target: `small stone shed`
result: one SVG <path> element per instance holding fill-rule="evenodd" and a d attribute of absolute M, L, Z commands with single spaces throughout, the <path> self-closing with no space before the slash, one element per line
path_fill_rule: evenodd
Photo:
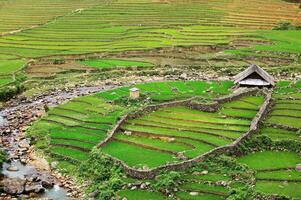
<path fill-rule="evenodd" d="M 130 91 L 130 98 L 133 99 L 138 99 L 140 96 L 140 90 L 138 88 L 134 87 L 135 88 L 131 88 Z"/>
<path fill-rule="evenodd" d="M 273 77 L 260 67 L 258 65 L 252 64 L 245 70 L 234 77 L 234 81 L 235 83 L 240 85 L 240 86 L 259 87 L 270 87 L 275 85 L 275 81 Z"/>

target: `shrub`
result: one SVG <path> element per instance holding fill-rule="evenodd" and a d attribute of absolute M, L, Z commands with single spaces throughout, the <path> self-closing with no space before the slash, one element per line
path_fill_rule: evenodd
<path fill-rule="evenodd" d="M 289 22 L 283 22 L 279 23 L 275 28 L 274 26 L 273 30 L 301 30 L 301 26 L 297 26 L 293 25 Z"/>
<path fill-rule="evenodd" d="M 170 193 L 169 192 L 174 190 L 175 187 L 176 189 L 179 185 L 181 175 L 179 172 L 171 171 L 170 172 L 166 172 L 161 174 L 156 177 L 156 181 L 158 181 L 154 184 L 154 188 L 158 191 L 166 193 Z"/>
<path fill-rule="evenodd" d="M 246 185 L 246 186 L 238 188 L 236 188 L 232 190 L 230 196 L 226 199 L 229 200 L 246 200 L 261 199 L 259 198 L 258 198 L 255 190 L 254 187 L 250 186 L 251 185 Z"/>
<path fill-rule="evenodd" d="M 18 85 L 16 86 L 11 86 L 5 87 L 0 89 L 0 101 L 6 101 L 10 99 L 23 91 L 24 91 L 24 87 L 22 85 Z"/>
<path fill-rule="evenodd" d="M 6 152 L 2 150 L 0 150 L 0 168 L 1 168 L 3 163 L 6 161 L 7 157 Z"/>
<path fill-rule="evenodd" d="M 270 149 L 272 148 L 274 144 L 272 140 L 272 139 L 265 135 L 260 135 L 255 137 L 254 137 L 249 140 L 245 141 L 240 145 L 236 147 L 232 153 L 236 155 L 237 156 L 241 156 L 247 154 L 251 151 L 257 151 Z"/>
<path fill-rule="evenodd" d="M 15 82 L 11 85 L 6 87 L 0 88 L 0 101 L 6 101 L 17 95 L 25 90 L 25 86 L 24 88 L 23 83 L 26 79 L 26 76 L 24 74 L 20 73 L 21 74 L 17 74 L 15 78 Z"/>
<path fill-rule="evenodd" d="M 88 193 L 94 193 L 95 198 L 101 200 L 109 200 L 116 196 L 116 192 L 121 189 L 123 185 L 122 176 L 122 169 L 118 166 L 114 165 L 114 162 L 108 157 L 99 150 L 99 149 L 94 148 L 90 154 L 88 160 L 82 163 L 78 170 L 78 176 L 84 180 L 88 180 L 91 182 L 88 188 Z"/>

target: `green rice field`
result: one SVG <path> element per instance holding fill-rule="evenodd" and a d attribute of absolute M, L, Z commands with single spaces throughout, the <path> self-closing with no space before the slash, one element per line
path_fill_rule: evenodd
<path fill-rule="evenodd" d="M 20 60 L 13 60 L 15 59 L 9 60 L 2 60 L 0 56 L 0 87 L 2 87 L 10 83 L 14 82 L 14 75 L 15 73 L 25 67 L 26 61 Z"/>
<path fill-rule="evenodd" d="M 135 61 L 124 60 L 108 59 L 100 59 L 98 60 L 91 60 L 81 61 L 80 63 L 84 65 L 100 69 L 116 67 L 148 67 L 153 66 L 151 63 Z"/>
<path fill-rule="evenodd" d="M 239 158 L 239 162 L 246 164 L 247 166 L 256 171 L 256 189 L 267 194 L 278 194 L 287 196 L 298 199 L 301 195 L 300 191 L 301 185 L 301 172 L 295 170 L 296 165 L 300 164 L 301 160 L 300 156 L 293 152 L 284 152 L 267 151 L 263 152 L 259 152 L 255 153 Z"/>
<path fill-rule="evenodd" d="M 204 112 L 183 107 L 173 107 L 163 108 L 151 113 L 145 115 L 136 119 L 128 120 L 121 128 L 122 132 L 116 134 L 111 142 L 105 145 L 102 149 L 104 152 L 123 161 L 130 166 L 135 167 L 144 167 L 153 168 L 168 163 L 176 162 L 184 158 L 190 159 L 203 154 L 217 147 L 226 145 L 231 143 L 248 131 L 251 121 L 255 116 L 258 111 L 260 106 L 263 102 L 263 97 L 259 96 L 243 97 L 239 100 L 228 103 L 222 106 L 220 113 L 212 113 Z M 235 115 L 230 109 L 235 109 Z M 230 107 L 233 105 L 238 105 L 235 107 Z"/>
<path fill-rule="evenodd" d="M 27 5 L 24 0 L 18 0 L 14 4 L 2 2 L 2 6 L 0 18 L 6 19 L 4 23 L 1 23 L 0 30 L 5 35 L 0 38 L 0 44 L 1 54 L 15 54 L 29 58 L 42 56 L 85 53 L 94 52 L 109 52 L 150 49 L 160 47 L 206 45 L 227 44 L 237 39 L 246 40 L 258 40 L 262 34 L 256 34 L 257 29 L 270 29 L 282 21 L 290 21 L 296 24 L 300 24 L 298 4 L 288 4 L 279 0 L 259 1 L 253 0 L 247 8 L 241 9 L 245 2 L 237 1 L 196 1 L 184 4 L 179 1 L 165 2 L 144 0 L 139 2 L 119 0 L 120 1 L 86 0 L 70 4 L 65 0 L 50 1 L 46 0 L 40 1 L 32 8 Z M 18 10 L 22 11 L 20 15 L 14 15 Z"/>
<path fill-rule="evenodd" d="M 301 92 L 300 94 L 301 86 L 301 82 L 299 81 L 297 82 L 293 83 L 288 83 L 288 85 L 285 85 L 285 81 L 284 83 L 279 83 L 279 84 L 276 88 L 274 94 L 274 96 L 276 100 L 275 106 L 273 107 L 268 119 L 267 122 L 271 124 L 276 124 L 293 127 L 294 128 L 301 128 Z"/>
<path fill-rule="evenodd" d="M 130 111 L 120 102 L 112 102 L 112 100 L 120 99 L 124 97 L 129 99 L 129 87 L 122 87 L 120 88 L 95 94 L 95 95 L 76 98 L 67 103 L 51 109 L 46 116 L 41 119 L 32 126 L 28 132 L 30 136 L 39 138 L 37 144 L 42 148 L 46 148 L 48 153 L 55 158 L 70 161 L 70 163 L 77 163 L 86 160 L 91 149 L 107 137 L 107 133 L 111 130 L 121 116 Z M 188 88 L 190 89 L 188 94 L 184 93 L 181 98 L 196 96 L 204 97 L 208 98 L 212 95 L 217 96 L 228 94 L 232 83 L 227 81 L 221 82 L 189 81 L 187 82 L 175 81 L 173 82 L 156 82 L 137 85 L 147 96 L 151 96 L 153 100 L 158 102 L 175 99 L 177 98 L 178 90 L 183 92 Z M 164 154 L 163 156 L 145 148 L 141 148 L 145 153 L 149 154 L 158 165 L 166 160 L 175 160 L 168 154 Z M 247 130 L 248 121 L 242 120 L 241 125 L 237 129 Z M 233 139 L 224 140 L 217 138 L 217 143 L 225 144 Z M 133 150 L 133 146 L 128 144 L 123 144 L 123 149 Z M 206 151 L 213 146 L 207 145 L 200 151 Z M 150 93 L 156 88 L 161 88 L 159 93 Z M 180 145 L 181 150 L 187 149 L 187 145 Z M 117 149 L 114 145 L 120 144 L 110 144 L 112 150 Z M 207 91 L 211 88 L 213 92 L 208 96 Z M 229 123 L 234 123 L 240 120 L 230 120 Z M 145 142 L 153 142 L 145 137 Z M 165 98 L 165 94 L 169 94 L 169 99 Z M 235 132 L 233 138 L 240 134 Z M 163 143 L 158 140 L 158 145 L 162 145 Z M 173 88 L 177 88 L 177 92 L 173 92 Z M 218 118 L 214 118 L 213 121 L 218 121 Z M 224 89 L 218 92 L 220 88 Z M 213 136 L 212 140 L 215 140 Z"/>

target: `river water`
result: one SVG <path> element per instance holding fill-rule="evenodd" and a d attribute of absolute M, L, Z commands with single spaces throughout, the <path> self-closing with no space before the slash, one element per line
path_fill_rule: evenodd
<path fill-rule="evenodd" d="M 4 163 L 2 169 L 2 174 L 7 177 L 12 178 L 19 178 L 24 179 L 26 175 L 27 176 L 30 176 L 30 174 L 33 174 L 37 172 L 37 170 L 33 167 L 29 165 L 25 165 L 20 162 L 21 161 L 16 160 L 9 163 Z M 67 195 L 67 191 L 63 188 L 57 185 L 54 185 L 53 188 L 49 189 L 45 189 L 45 192 L 39 196 L 43 199 L 62 200 L 68 200 L 69 198 Z M 10 171 L 6 169 L 10 166 L 12 166 L 10 165 L 15 166 L 18 168 L 18 171 Z"/>
<path fill-rule="evenodd" d="M 1 114 L 0 115 L 0 127 L 5 125 L 6 123 L 6 118 L 5 120 Z"/>

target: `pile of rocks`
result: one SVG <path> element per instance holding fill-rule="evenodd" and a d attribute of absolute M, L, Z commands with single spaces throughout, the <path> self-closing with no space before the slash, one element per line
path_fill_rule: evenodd
<path fill-rule="evenodd" d="M 0 183 L 0 185 L 4 193 L 1 194 L 1 197 L 8 197 L 12 196 L 19 197 L 21 196 L 25 198 L 28 197 L 35 197 L 42 193 L 47 189 L 52 188 L 55 183 L 55 181 L 52 177 L 45 173 L 40 173 L 36 172 L 36 173 L 29 175 L 25 175 L 27 176 L 23 178 L 5 177 L 3 179 Z"/>

